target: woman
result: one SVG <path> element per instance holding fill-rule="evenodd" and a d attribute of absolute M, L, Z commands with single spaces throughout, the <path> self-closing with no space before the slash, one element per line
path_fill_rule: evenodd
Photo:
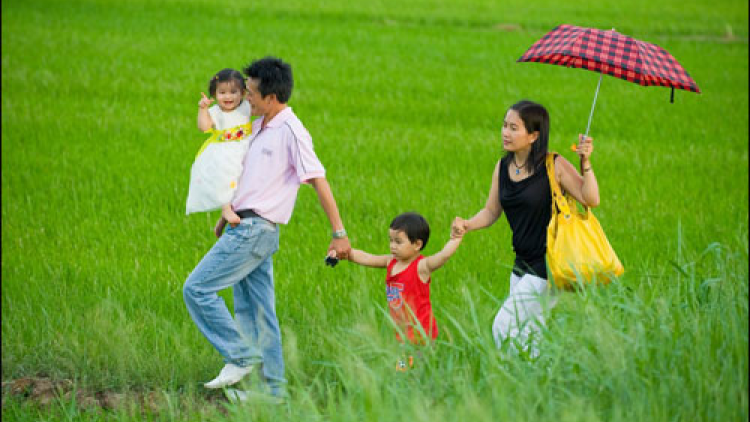
<path fill-rule="evenodd" d="M 493 335 L 498 347 L 510 339 L 510 350 L 516 350 L 517 344 L 526 349 L 531 357 L 539 356 L 536 340 L 544 321 L 542 301 L 549 289 L 545 259 L 548 225 L 551 217 L 552 197 L 544 160 L 548 152 L 549 130 L 549 117 L 545 108 L 539 104 L 524 100 L 510 107 L 504 118 L 502 133 L 503 149 L 507 152 L 495 166 L 490 191 L 484 208 L 467 221 L 456 216 L 452 229 L 459 234 L 488 227 L 495 223 L 504 210 L 512 232 L 512 242 L 516 257 L 510 279 L 510 294 L 495 317 L 493 325 Z M 580 158 L 582 174 L 562 156 L 555 156 L 555 176 L 559 185 L 581 203 L 590 207 L 596 207 L 599 203 L 598 187 L 590 159 L 593 146 L 591 138 L 580 135 L 576 151 Z"/>

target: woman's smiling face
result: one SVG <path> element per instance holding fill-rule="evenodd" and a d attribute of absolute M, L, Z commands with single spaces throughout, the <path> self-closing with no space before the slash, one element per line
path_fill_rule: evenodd
<path fill-rule="evenodd" d="M 538 132 L 528 133 L 528 132 L 524 123 L 517 111 L 511 109 L 507 112 L 503 122 L 502 135 L 503 148 L 507 151 L 512 152 L 527 150 L 531 148 L 531 146 L 538 136 Z"/>

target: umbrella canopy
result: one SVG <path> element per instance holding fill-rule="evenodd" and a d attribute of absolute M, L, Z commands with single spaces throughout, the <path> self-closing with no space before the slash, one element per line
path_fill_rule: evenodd
<path fill-rule="evenodd" d="M 659 46 L 629 37 L 612 30 L 607 31 L 570 25 L 560 25 L 544 36 L 528 49 L 518 62 L 538 62 L 586 69 L 603 73 L 645 86 L 665 86 L 700 93 L 698 86 L 673 56 Z"/>
<path fill-rule="evenodd" d="M 671 101 L 674 102 L 674 88 L 700 93 L 698 86 L 673 56 L 659 46 L 617 33 L 614 29 L 606 31 L 563 24 L 550 31 L 528 49 L 517 62 L 538 62 L 587 69 L 601 73 L 600 74 L 585 134 L 587 137 L 603 74 L 606 74 L 645 86 L 666 86 L 672 88 Z"/>

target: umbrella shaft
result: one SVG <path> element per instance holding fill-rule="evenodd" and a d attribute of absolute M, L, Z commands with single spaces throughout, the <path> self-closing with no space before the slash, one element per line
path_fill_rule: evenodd
<path fill-rule="evenodd" d="M 592 105 L 584 138 L 588 137 L 590 127 L 595 107 L 600 87 L 603 76 L 603 73 L 600 72 L 600 76 L 595 93 L 594 99 Z"/>

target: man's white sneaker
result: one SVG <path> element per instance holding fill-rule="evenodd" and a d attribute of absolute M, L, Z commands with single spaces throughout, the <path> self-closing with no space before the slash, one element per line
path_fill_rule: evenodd
<path fill-rule="evenodd" d="M 205 388 L 215 389 L 224 387 L 235 384 L 252 371 L 253 365 L 241 367 L 228 362 L 222 369 L 216 378 L 204 384 Z"/>

